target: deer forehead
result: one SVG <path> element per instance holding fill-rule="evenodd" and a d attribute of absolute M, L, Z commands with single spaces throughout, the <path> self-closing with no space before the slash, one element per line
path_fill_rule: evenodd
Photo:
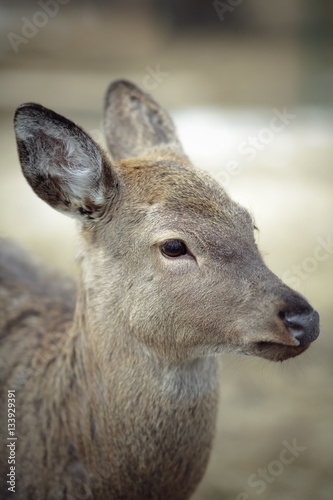
<path fill-rule="evenodd" d="M 207 173 L 194 168 L 189 161 L 178 155 L 165 155 L 161 158 L 155 156 L 121 161 L 118 166 L 121 178 L 125 188 L 127 199 L 131 199 L 132 205 L 141 208 L 151 205 L 156 205 L 170 214 L 171 212 L 183 219 L 192 220 L 197 223 L 202 219 L 218 225 L 222 224 L 231 227 L 252 225 L 252 219 L 247 211 L 231 200 L 223 188 Z"/>

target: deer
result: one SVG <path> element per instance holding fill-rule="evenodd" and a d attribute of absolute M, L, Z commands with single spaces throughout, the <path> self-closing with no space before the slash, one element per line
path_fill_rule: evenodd
<path fill-rule="evenodd" d="M 254 219 L 247 210 L 232 200 L 219 182 L 208 173 L 193 166 L 183 150 L 171 117 L 151 96 L 129 81 L 117 80 L 110 84 L 105 97 L 105 133 L 110 156 L 78 125 L 53 111 L 35 103 L 22 104 L 15 112 L 14 124 L 20 164 L 26 180 L 37 195 L 56 210 L 76 220 L 79 234 L 78 282 L 45 268 L 10 242 L 1 239 L 0 289 L 2 309 L 0 318 L 2 413 L 2 429 L 7 431 L 7 392 L 15 396 L 16 420 L 14 442 L 3 432 L 4 442 L 15 448 L 14 469 L 9 470 L 6 453 L 1 453 L 2 499 L 10 498 L 14 490 L 16 500 L 184 500 L 190 498 L 204 475 L 214 437 L 219 394 L 219 355 L 225 353 L 253 356 L 279 362 L 302 354 L 319 335 L 319 315 L 302 295 L 285 285 L 266 265 L 256 245 Z"/>

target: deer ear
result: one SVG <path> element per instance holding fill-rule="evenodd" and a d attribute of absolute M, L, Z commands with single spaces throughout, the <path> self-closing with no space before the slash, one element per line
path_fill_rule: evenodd
<path fill-rule="evenodd" d="M 137 157 L 153 151 L 166 150 L 183 153 L 182 148 L 176 134 L 174 125 L 170 117 L 149 95 L 145 93 L 132 83 L 123 80 L 119 80 L 112 83 L 109 87 L 106 94 L 105 103 L 104 124 L 107 141 L 110 152 L 115 160 Z"/>
<path fill-rule="evenodd" d="M 89 136 L 79 127 L 69 120 L 38 104 L 29 103 L 21 106 L 16 110 L 14 122 L 19 157 L 23 173 L 29 183 L 38 196 L 54 208 L 69 215 L 77 217 L 81 220 L 95 218 L 102 212 L 106 202 L 112 192 L 113 181 L 110 165 L 102 152 Z"/>

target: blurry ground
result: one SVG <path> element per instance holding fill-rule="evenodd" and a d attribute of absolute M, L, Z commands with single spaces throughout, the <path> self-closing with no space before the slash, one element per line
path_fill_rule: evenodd
<path fill-rule="evenodd" d="M 33 194 L 20 173 L 11 122 L 15 108 L 24 101 L 37 101 L 78 122 L 101 143 L 102 98 L 107 85 L 113 78 L 126 77 L 143 86 L 172 113 L 187 152 L 195 164 L 211 171 L 220 179 L 232 196 L 251 210 L 259 228 L 259 244 L 271 269 L 306 296 L 321 315 L 322 334 L 311 350 L 300 358 L 278 366 L 260 360 L 222 356 L 221 405 L 214 449 L 206 476 L 193 499 L 198 500 L 245 500 L 258 498 L 268 500 L 331 500 L 333 496 L 333 403 L 332 399 L 333 315 L 333 188 L 333 137 L 332 108 L 308 106 L 301 98 L 305 81 L 316 87 L 316 76 L 303 63 L 302 47 L 292 40 L 243 38 L 228 35 L 192 33 L 170 37 L 148 17 L 140 18 L 140 12 L 128 16 L 125 25 L 121 16 L 92 16 L 66 8 L 66 15 L 60 14 L 15 54 L 6 38 L 9 28 L 19 33 L 23 14 L 29 18 L 29 11 L 6 11 L 1 18 L 2 28 L 0 98 L 0 197 L 2 204 L 0 219 L 0 234 L 19 242 L 39 255 L 43 261 L 75 273 L 75 224 L 49 208 Z M 279 454 L 294 440 L 302 448 L 292 463 L 282 465 Z M 279 131 L 270 129 L 272 119 L 285 109 L 287 116 Z M 249 146 L 249 138 L 255 138 L 255 146 Z M 258 474 L 267 474 L 264 481 Z"/>

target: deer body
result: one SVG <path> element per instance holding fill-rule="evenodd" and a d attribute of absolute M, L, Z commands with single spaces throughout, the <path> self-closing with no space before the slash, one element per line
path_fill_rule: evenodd
<path fill-rule="evenodd" d="M 18 442 L 16 453 L 17 496 L 22 499 L 139 498 L 187 498 L 203 474 L 207 463 L 215 426 L 217 397 L 216 358 L 205 358 L 170 367 L 123 329 L 118 331 L 107 325 L 112 333 L 112 351 L 105 363 L 96 356 L 94 344 L 96 340 L 91 331 L 86 293 L 80 292 L 74 323 L 70 325 L 75 310 L 70 283 L 53 283 L 53 290 L 46 289 L 53 276 L 40 279 L 39 270 L 32 267 L 27 283 L 14 272 L 2 277 L 2 285 L 8 285 L 3 306 L 14 320 L 4 320 L 3 331 L 13 336 L 13 342 L 1 344 L 3 388 L 15 389 L 17 414 L 16 423 Z M 16 303 L 18 293 L 28 292 L 23 306 Z M 16 267 L 20 263 L 26 269 L 30 266 L 21 257 L 8 267 Z M 10 498 L 11 494 L 4 485 L 1 498 Z M 130 483 L 133 489 L 129 494 L 127 488 Z M 4 393 L 2 409 L 6 406 Z M 6 261 L 14 260 L 11 254 Z"/>
<path fill-rule="evenodd" d="M 16 499 L 67 500 L 84 498 L 120 500 L 176 500 L 189 498 L 205 472 L 214 433 L 218 398 L 217 353 L 232 352 L 255 355 L 274 360 L 282 360 L 302 353 L 319 334 L 318 316 L 305 299 L 282 283 L 264 264 L 254 242 L 252 219 L 246 211 L 231 200 L 220 186 L 206 174 L 194 168 L 182 151 L 169 116 L 148 96 L 128 82 L 119 81 L 110 86 L 106 100 L 106 130 L 112 160 L 78 127 L 68 120 L 38 105 L 24 105 L 17 110 L 15 126 L 23 174 L 37 194 L 54 208 L 77 218 L 81 235 L 80 276 L 75 306 L 75 288 L 71 283 L 45 274 L 3 243 L 0 282 L 4 307 L 0 325 L 2 398 L 4 409 L 7 390 L 15 388 L 17 412 Z M 7 464 L 1 456 L 1 474 L 5 478 Z M 4 485 L 1 499 L 11 494 Z"/>

